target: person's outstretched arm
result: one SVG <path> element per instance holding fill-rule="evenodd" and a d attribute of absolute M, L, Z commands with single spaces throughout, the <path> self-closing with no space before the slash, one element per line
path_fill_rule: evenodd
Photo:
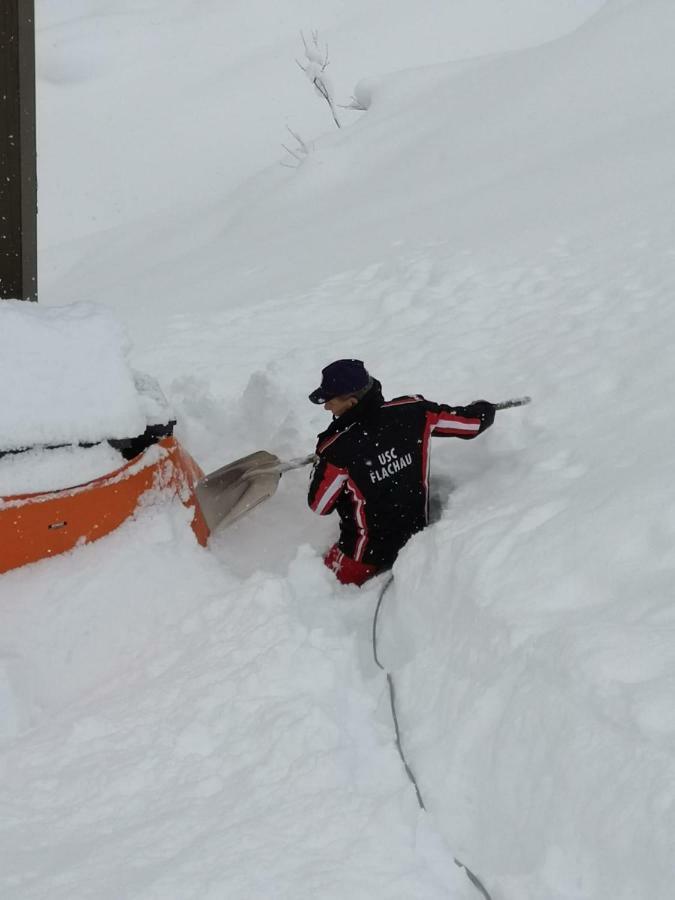
<path fill-rule="evenodd" d="M 428 425 L 433 436 L 448 437 L 452 436 L 467 439 L 474 438 L 492 425 L 495 417 L 495 408 L 493 404 L 483 400 L 476 401 L 466 406 L 452 406 L 424 400 Z"/>

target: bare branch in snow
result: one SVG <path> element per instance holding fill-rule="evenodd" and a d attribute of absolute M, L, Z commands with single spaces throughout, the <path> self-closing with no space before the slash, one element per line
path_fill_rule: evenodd
<path fill-rule="evenodd" d="M 362 105 L 353 95 L 350 103 L 346 104 L 337 104 L 338 108 L 343 109 L 349 109 L 361 111 L 367 111 L 368 107 Z"/>
<path fill-rule="evenodd" d="M 311 82 L 317 92 L 328 104 L 334 121 L 337 127 L 342 127 L 337 115 L 332 85 L 325 72 L 329 62 L 327 44 L 322 52 L 319 46 L 319 38 L 318 31 L 313 30 L 311 44 L 307 40 L 302 31 L 300 32 L 307 62 L 303 64 L 296 59 L 296 62 Z"/>
<path fill-rule="evenodd" d="M 309 155 L 312 150 L 312 146 L 307 144 L 300 135 L 287 126 L 287 129 L 297 143 L 297 147 L 290 147 L 282 143 L 282 147 L 291 157 L 297 161 L 297 165 L 288 161 L 280 163 L 286 167 L 297 168 Z"/>

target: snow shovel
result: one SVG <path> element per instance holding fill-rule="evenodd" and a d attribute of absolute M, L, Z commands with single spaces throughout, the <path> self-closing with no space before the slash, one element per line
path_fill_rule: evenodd
<path fill-rule="evenodd" d="M 283 462 L 275 455 L 266 451 L 258 451 L 226 465 L 202 478 L 195 486 L 196 499 L 211 533 L 218 527 L 226 527 L 270 497 L 276 492 L 282 472 L 301 468 L 314 462 L 317 458 L 313 454 Z M 525 405 L 530 402 L 530 397 L 515 398 L 495 404 L 495 409 L 500 410 Z"/>
<path fill-rule="evenodd" d="M 268 451 L 257 451 L 222 467 L 199 480 L 195 487 L 196 498 L 205 520 L 211 532 L 217 527 L 227 526 L 273 495 L 277 489 L 280 478 L 283 472 L 309 465 L 315 461 L 315 455 L 284 461 Z"/>

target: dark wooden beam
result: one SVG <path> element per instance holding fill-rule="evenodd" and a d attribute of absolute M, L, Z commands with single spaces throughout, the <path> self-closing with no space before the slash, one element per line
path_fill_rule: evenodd
<path fill-rule="evenodd" d="M 0 297 L 37 301 L 37 200 L 36 133 L 35 46 L 34 0 L 1 0 L 0 5 Z"/>

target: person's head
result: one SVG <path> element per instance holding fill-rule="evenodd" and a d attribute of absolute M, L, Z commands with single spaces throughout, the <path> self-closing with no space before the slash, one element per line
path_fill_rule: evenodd
<path fill-rule="evenodd" d="M 309 395 L 310 401 L 318 405 L 322 405 L 336 417 L 341 416 L 355 406 L 373 385 L 373 380 L 366 369 L 362 361 L 353 359 L 342 359 L 332 363 L 322 370 L 322 380 L 320 386 Z"/>

